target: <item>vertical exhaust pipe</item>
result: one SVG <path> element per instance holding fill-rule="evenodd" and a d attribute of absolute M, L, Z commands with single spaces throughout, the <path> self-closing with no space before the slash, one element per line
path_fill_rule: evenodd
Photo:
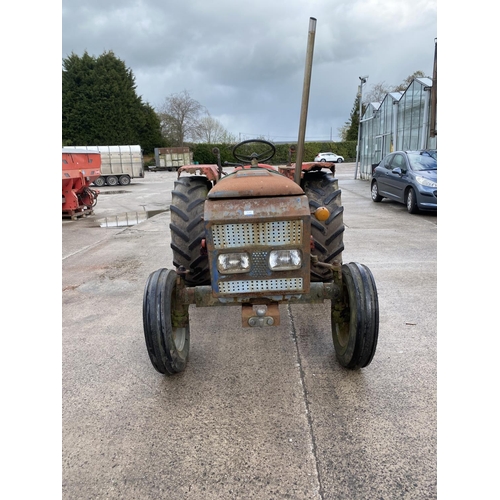
<path fill-rule="evenodd" d="M 299 128 L 298 142 L 297 146 L 296 163 L 294 176 L 294 180 L 299 186 L 301 181 L 302 165 L 304 152 L 305 134 L 307 118 L 310 87 L 314 46 L 316 27 L 316 18 L 311 17 L 309 21 L 309 27 L 308 40 L 304 78 L 302 101 Z"/>

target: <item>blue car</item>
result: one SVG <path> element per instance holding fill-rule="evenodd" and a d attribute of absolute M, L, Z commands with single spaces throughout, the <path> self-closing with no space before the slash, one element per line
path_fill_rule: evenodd
<path fill-rule="evenodd" d="M 413 214 L 419 211 L 437 211 L 437 150 L 421 150 L 419 151 L 398 151 L 388 154 L 378 165 L 373 168 L 371 186 L 371 197 L 374 202 L 379 202 L 386 198 L 405 204 L 409 213 Z"/>

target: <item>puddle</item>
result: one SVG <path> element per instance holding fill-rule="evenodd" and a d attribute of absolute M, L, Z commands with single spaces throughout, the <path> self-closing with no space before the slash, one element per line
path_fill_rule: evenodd
<path fill-rule="evenodd" d="M 100 191 L 99 196 L 106 195 L 122 194 L 126 194 L 130 192 L 131 191 L 121 190 L 117 190 L 115 191 Z"/>
<path fill-rule="evenodd" d="M 127 212 L 120 214 L 99 219 L 97 222 L 99 223 L 100 227 L 108 228 L 117 227 L 126 227 L 136 225 L 154 216 L 167 211 L 168 210 L 163 209 L 161 210 L 156 210 L 137 212 Z"/>

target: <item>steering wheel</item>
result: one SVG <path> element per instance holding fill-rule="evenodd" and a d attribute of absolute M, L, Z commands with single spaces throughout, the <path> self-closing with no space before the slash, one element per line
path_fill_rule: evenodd
<path fill-rule="evenodd" d="M 256 159 L 257 163 L 269 161 L 275 154 L 276 150 L 275 146 L 271 143 L 264 140 L 254 139 L 252 140 L 248 140 L 241 142 L 234 147 L 232 153 L 235 158 L 240 161 L 245 162 L 251 162 Z M 260 152 L 250 152 L 254 148 L 252 146 L 245 146 L 251 143 L 256 144 L 262 144 L 268 147 L 263 150 L 263 146 L 256 146 L 255 149 L 262 151 Z M 250 154 L 243 154 L 243 152 L 248 153 Z"/>

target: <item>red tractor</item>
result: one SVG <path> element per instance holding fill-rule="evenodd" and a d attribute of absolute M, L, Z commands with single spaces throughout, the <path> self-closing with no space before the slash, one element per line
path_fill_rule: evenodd
<path fill-rule="evenodd" d="M 379 326 L 378 294 L 373 276 L 367 266 L 354 262 L 344 264 L 342 260 L 344 227 L 341 195 L 333 163 L 301 163 L 307 99 L 303 99 L 302 113 L 296 163 L 278 169 L 266 163 L 275 155 L 273 143 L 261 140 L 244 141 L 233 147 L 233 155 L 239 163 L 231 164 L 235 170 L 225 175 L 219 160 L 217 165 L 192 165 L 180 167 L 172 195 L 170 230 L 174 269 L 161 268 L 151 273 L 145 285 L 143 301 L 143 325 L 147 350 L 152 364 L 159 373 L 172 375 L 186 369 L 190 346 L 189 307 L 238 306 L 242 312 L 242 327 L 265 328 L 280 325 L 279 303 L 322 303 L 329 300 L 331 307 L 331 329 L 336 356 L 341 365 L 352 370 L 369 366 L 376 349 Z"/>
<path fill-rule="evenodd" d="M 265 163 L 274 156 L 275 146 L 265 141 L 243 141 L 234 147 L 233 154 L 240 162 L 231 174 L 220 177 L 221 168 L 217 165 L 194 165 L 181 167 L 172 193 L 171 218 L 171 244 L 174 270 L 163 268 L 151 273 L 146 283 L 143 301 L 143 323 L 147 349 L 154 368 L 162 374 L 171 375 L 185 370 L 190 346 L 189 304 L 200 307 L 237 305 L 242 308 L 242 327 L 271 327 L 279 324 L 280 318 L 278 304 L 283 303 L 320 303 L 326 300 L 331 301 L 331 327 L 336 355 L 341 365 L 353 369 L 367 366 L 373 358 L 377 344 L 379 321 L 378 298 L 374 278 L 367 266 L 357 263 L 342 264 L 343 238 L 343 206 L 333 163 L 303 163 L 300 185 L 289 178 L 296 165 L 278 169 Z"/>

